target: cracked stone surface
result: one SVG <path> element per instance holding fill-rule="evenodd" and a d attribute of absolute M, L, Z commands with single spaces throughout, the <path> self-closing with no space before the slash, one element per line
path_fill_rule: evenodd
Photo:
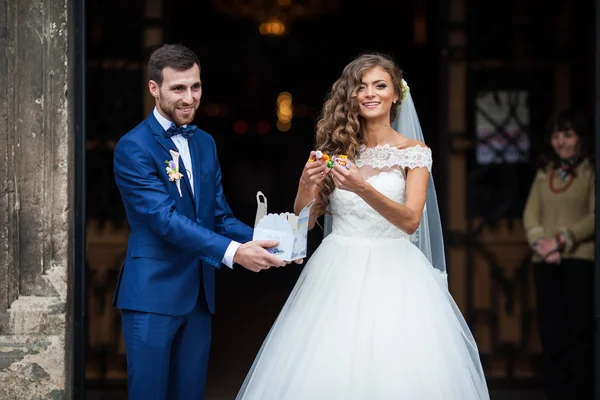
<path fill-rule="evenodd" d="M 3 57 L 0 70 L 0 177 L 0 400 L 56 400 L 69 398 L 70 347 L 67 326 L 69 275 L 72 254 L 74 157 L 73 152 L 74 124 L 71 97 L 73 80 L 70 17 L 70 0 L 0 0 L 0 45 Z"/>
<path fill-rule="evenodd" d="M 9 313 L 9 321 L 7 333 L 18 334 L 60 334 L 65 328 L 65 320 L 66 304 L 61 301 L 60 297 L 47 297 L 21 296 L 12 304 Z"/>
<path fill-rule="evenodd" d="M 0 336 L 0 400 L 14 400 L 26 399 L 30 400 L 65 399 L 64 382 L 64 338 L 60 336 L 13 335 L 9 336 Z"/>

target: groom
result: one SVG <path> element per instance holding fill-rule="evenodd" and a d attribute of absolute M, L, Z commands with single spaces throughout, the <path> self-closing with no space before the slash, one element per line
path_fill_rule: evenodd
<path fill-rule="evenodd" d="M 235 262 L 254 272 L 274 266 L 285 266 L 285 262 L 269 253 L 265 248 L 277 246 L 277 241 L 252 241 L 252 229 L 234 218 L 223 194 L 220 168 L 213 139 L 210 135 L 190 124 L 199 105 L 202 92 L 199 60 L 191 50 L 181 45 L 164 45 L 151 55 L 148 65 L 149 90 L 155 100 L 155 107 L 149 117 L 120 139 L 114 153 L 115 178 L 125 206 L 131 230 L 126 257 L 115 293 L 114 303 L 121 311 L 128 366 L 128 380 L 129 398 L 136 400 L 174 400 L 203 399 L 211 337 L 211 316 L 214 312 L 215 270 L 223 263 L 231 269 Z"/>

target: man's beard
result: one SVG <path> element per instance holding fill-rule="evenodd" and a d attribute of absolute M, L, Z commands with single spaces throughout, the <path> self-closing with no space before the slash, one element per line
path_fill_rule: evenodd
<path fill-rule="evenodd" d="M 169 109 L 168 106 L 161 98 L 159 101 L 161 108 L 168 118 L 178 126 L 186 125 L 193 122 L 197 108 L 194 104 L 190 106 L 193 110 L 188 119 L 183 119 L 177 116 L 176 112 L 177 106 L 171 105 Z"/>

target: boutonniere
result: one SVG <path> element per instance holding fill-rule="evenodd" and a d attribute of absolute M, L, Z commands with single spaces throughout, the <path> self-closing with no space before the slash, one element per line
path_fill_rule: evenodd
<path fill-rule="evenodd" d="M 179 161 L 180 153 L 174 150 L 169 150 L 173 160 L 165 160 L 166 167 L 166 171 L 168 175 L 171 182 L 175 182 L 179 193 L 182 198 L 182 192 L 180 186 L 181 185 L 180 180 L 183 176 L 179 171 Z"/>

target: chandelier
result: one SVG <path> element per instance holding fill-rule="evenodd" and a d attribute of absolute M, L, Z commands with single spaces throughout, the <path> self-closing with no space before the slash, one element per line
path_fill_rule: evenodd
<path fill-rule="evenodd" d="M 279 36 L 283 35 L 289 32 L 289 26 L 295 20 L 316 18 L 332 12 L 339 6 L 339 0 L 212 0 L 213 7 L 220 12 L 234 18 L 249 18 L 254 20 L 258 24 L 260 33 L 264 35 Z"/>

